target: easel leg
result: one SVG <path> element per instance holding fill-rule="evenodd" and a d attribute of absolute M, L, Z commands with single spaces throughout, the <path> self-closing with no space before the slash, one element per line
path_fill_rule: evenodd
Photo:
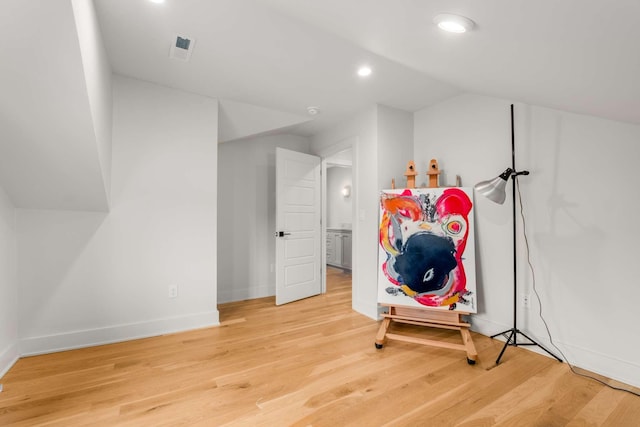
<path fill-rule="evenodd" d="M 472 365 L 476 363 L 477 356 L 477 352 L 470 333 L 467 328 L 461 328 L 460 331 L 464 345 L 466 349 L 467 355 L 467 362 Z"/>
<path fill-rule="evenodd" d="M 388 330 L 391 320 L 390 318 L 384 318 L 377 333 L 375 342 L 375 346 L 377 349 L 381 349 L 383 347 L 385 339 L 386 334 Z"/>

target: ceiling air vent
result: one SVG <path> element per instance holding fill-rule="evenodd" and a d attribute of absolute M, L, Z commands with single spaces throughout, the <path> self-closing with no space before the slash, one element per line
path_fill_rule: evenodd
<path fill-rule="evenodd" d="M 182 35 L 176 35 L 172 43 L 170 50 L 169 57 L 175 59 L 185 61 L 189 60 L 195 44 L 195 39 Z"/>

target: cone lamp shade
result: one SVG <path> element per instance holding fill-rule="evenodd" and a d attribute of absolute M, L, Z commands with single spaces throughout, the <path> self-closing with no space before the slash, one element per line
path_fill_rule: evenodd
<path fill-rule="evenodd" d="M 475 190 L 481 195 L 498 204 L 503 204 L 506 199 L 506 187 L 507 181 L 513 172 L 512 168 L 507 168 L 501 175 L 491 180 L 481 182 L 475 185 Z"/>

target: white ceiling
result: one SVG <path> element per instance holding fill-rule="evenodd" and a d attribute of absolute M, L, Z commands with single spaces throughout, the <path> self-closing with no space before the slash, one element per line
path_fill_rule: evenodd
<path fill-rule="evenodd" d="M 640 56 L 635 44 L 640 38 L 640 1 L 634 0 L 365 0 L 170 0 L 160 5 L 144 0 L 95 0 L 106 46 L 115 72 L 206 95 L 248 103 L 293 114 L 305 114 L 307 105 L 320 106 L 323 114 L 298 127 L 298 132 L 311 134 L 374 102 L 414 111 L 464 91 L 468 91 L 617 120 L 640 123 Z M 431 20 L 439 12 L 456 12 L 474 20 L 477 28 L 465 35 L 441 33 Z M 177 32 L 197 39 L 191 62 L 186 63 L 168 59 L 169 45 Z M 361 80 L 355 76 L 355 68 L 366 61 L 375 71 L 369 79 Z"/>
<path fill-rule="evenodd" d="M 429 1 L 401 0 L 388 1 L 382 0 L 326 0 L 320 1 L 298 0 L 261 0 L 288 14 L 346 39 L 370 51 L 466 90 L 538 105 L 640 124 L 640 57 L 637 43 L 640 39 L 640 2 L 636 0 L 433 0 Z M 453 12 L 469 17 L 477 24 L 475 31 L 463 35 L 442 33 L 431 21 L 439 12 Z"/>
<path fill-rule="evenodd" d="M 435 103 L 461 92 L 450 85 L 433 79 L 422 73 L 373 53 L 343 38 L 287 15 L 262 2 L 251 0 L 168 0 L 160 5 L 144 0 L 95 0 L 106 47 L 114 72 L 217 98 L 247 103 L 288 113 L 307 116 L 307 106 L 318 106 L 322 112 L 312 120 L 287 131 L 308 135 L 333 124 L 377 102 L 412 111 Z M 195 46 L 189 63 L 168 58 L 169 48 L 177 33 L 196 39 Z M 374 68 L 374 75 L 364 81 L 356 76 L 357 65 L 367 62 Z"/>
<path fill-rule="evenodd" d="M 617 120 L 640 124 L 640 58 L 636 44 L 640 37 L 640 0 L 284 0 L 168 0 L 160 5 L 144 0 L 95 0 L 96 15 L 113 72 L 220 99 L 220 139 L 231 140 L 261 133 L 289 132 L 308 136 L 330 127 L 376 102 L 413 112 L 466 91 Z M 90 83 L 83 66 L 81 29 L 94 23 L 77 22 L 80 10 L 92 15 L 90 0 L 1 0 L 0 29 L 0 184 L 17 207 L 107 210 L 107 181 L 96 134 L 102 134 L 92 113 Z M 441 12 L 459 13 L 475 20 L 476 28 L 466 35 L 440 33 L 431 18 Z M 195 38 L 195 47 L 189 63 L 169 59 L 169 48 L 176 34 Z M 356 77 L 356 68 L 365 62 L 373 68 L 373 75 L 366 79 Z M 318 106 L 322 113 L 312 117 L 307 114 L 307 106 Z"/>

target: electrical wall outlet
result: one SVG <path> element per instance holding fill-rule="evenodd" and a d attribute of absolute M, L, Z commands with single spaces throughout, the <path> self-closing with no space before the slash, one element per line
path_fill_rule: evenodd
<path fill-rule="evenodd" d="M 178 296 L 178 286 L 176 285 L 171 285 L 169 286 L 168 297 L 171 298 L 177 298 Z"/>
<path fill-rule="evenodd" d="M 522 306 L 527 309 L 531 308 L 530 307 L 530 295 L 528 294 L 526 294 L 522 296 Z"/>
<path fill-rule="evenodd" d="M 0 384 L 0 392 L 4 391 L 3 390 L 3 386 L 4 385 Z"/>

